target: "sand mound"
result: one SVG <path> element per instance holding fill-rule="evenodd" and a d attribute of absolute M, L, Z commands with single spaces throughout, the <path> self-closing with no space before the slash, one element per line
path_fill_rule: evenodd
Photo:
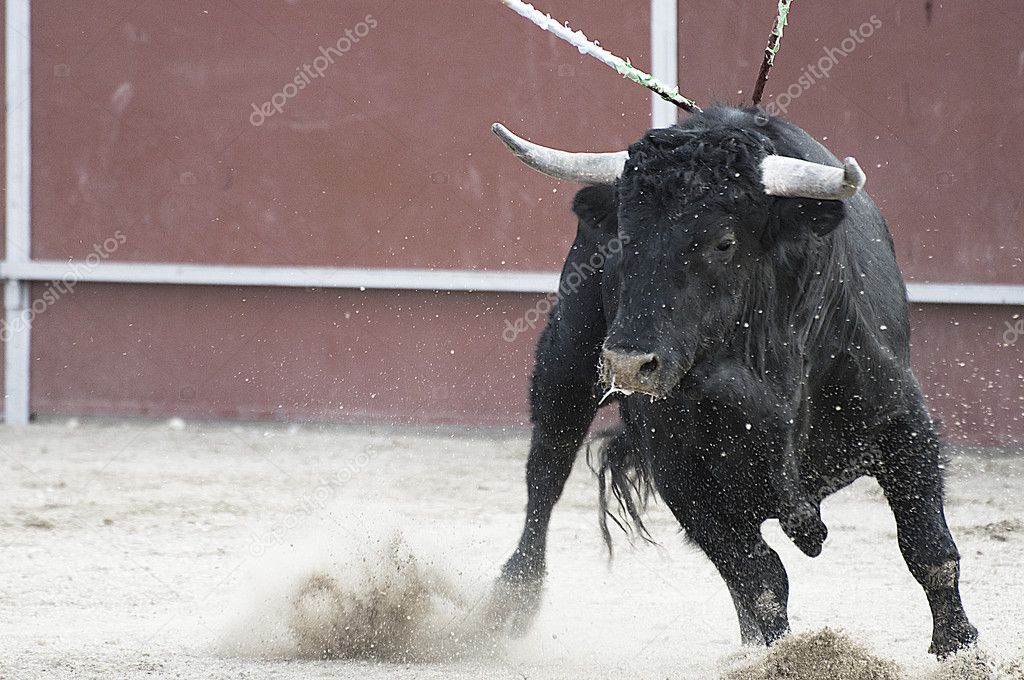
<path fill-rule="evenodd" d="M 752 650 L 736 661 L 722 676 L 727 680 L 900 680 L 903 676 L 899 668 L 894 662 L 875 656 L 841 632 L 826 628 L 819 631 L 793 635 L 764 650 Z"/>
<path fill-rule="evenodd" d="M 1024 657 L 1004 664 L 1001 670 L 1007 680 L 1024 680 Z"/>
<path fill-rule="evenodd" d="M 482 605 L 487 589 L 483 584 L 469 585 L 443 560 L 420 547 L 413 548 L 400 530 L 394 529 L 373 537 L 340 540 L 325 550 L 321 544 L 321 555 L 293 546 L 275 560 L 267 560 L 255 582 L 244 587 L 242 603 L 228 627 L 220 649 L 224 653 L 259 658 L 368 660 L 406 663 L 444 661 L 490 654 L 497 648 L 491 626 L 486 625 Z"/>
<path fill-rule="evenodd" d="M 1024 680 L 1024 660 L 1007 661 L 999 662 L 983 651 L 975 647 L 961 652 L 941 662 L 938 668 L 928 676 L 926 680 Z"/>

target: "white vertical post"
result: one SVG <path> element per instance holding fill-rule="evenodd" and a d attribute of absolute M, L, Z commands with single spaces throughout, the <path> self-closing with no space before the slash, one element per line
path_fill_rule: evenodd
<path fill-rule="evenodd" d="M 678 36 L 677 0 L 651 0 L 651 73 L 670 87 L 678 84 Z M 654 128 L 668 127 L 677 121 L 679 110 L 677 106 L 652 93 L 652 112 L 651 123 Z"/>
<path fill-rule="evenodd" d="M 31 241 L 31 37 L 30 0 L 5 0 L 6 158 L 6 216 L 5 259 L 9 262 L 26 262 L 30 259 Z M 26 425 L 29 419 L 29 382 L 31 327 L 28 314 L 29 282 L 20 280 L 8 280 L 5 284 L 4 296 L 5 392 L 4 420 L 9 424 Z"/>

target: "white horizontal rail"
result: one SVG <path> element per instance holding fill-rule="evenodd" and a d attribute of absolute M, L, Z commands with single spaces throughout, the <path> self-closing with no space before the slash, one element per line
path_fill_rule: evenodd
<path fill-rule="evenodd" d="M 352 268 L 105 262 L 90 265 L 84 262 L 40 261 L 0 262 L 0 278 L 12 280 L 187 285 L 372 289 L 532 293 L 549 293 L 557 290 L 559 275 L 555 272 L 517 272 L 444 269 Z M 916 303 L 1003 305 L 1024 305 L 1024 285 L 914 282 L 907 284 L 910 301 Z"/>
<path fill-rule="evenodd" d="M 907 284 L 909 301 L 916 303 L 1006 305 L 1024 305 L 1024 285 L 1006 285 L 998 284 L 911 282 Z"/>
<path fill-rule="evenodd" d="M 86 263 L 53 261 L 0 263 L 0 278 L 45 281 L 67 280 L 86 282 L 189 285 L 259 286 L 274 287 L 337 288 L 542 293 L 556 291 L 559 275 L 553 272 L 519 272 L 377 268 L 346 268 L 147 263 L 103 262 L 91 266 Z"/>

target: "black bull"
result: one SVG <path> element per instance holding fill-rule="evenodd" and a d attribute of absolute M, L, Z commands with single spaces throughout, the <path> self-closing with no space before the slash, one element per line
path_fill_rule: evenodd
<path fill-rule="evenodd" d="M 538 342 L 530 398 L 533 432 L 526 470 L 528 497 L 525 526 L 517 548 L 502 570 L 492 603 L 496 616 L 521 630 L 539 605 L 549 519 L 598 407 L 617 402 L 622 424 L 601 448 L 602 507 L 608 483 L 620 509 L 643 533 L 641 514 L 648 493 L 655 491 L 725 579 L 737 612 L 743 641 L 771 643 L 788 633 L 788 577 L 778 556 L 761 538 L 760 525 L 773 516 L 805 554 L 818 555 L 827 531 L 818 514 L 821 500 L 865 474 L 876 477 L 894 514 L 900 548 L 910 570 L 925 592 L 933 617 L 932 652 L 944 655 L 971 644 L 978 634 L 965 615 L 959 593 L 959 555 L 944 518 L 941 445 L 909 363 L 908 301 L 888 228 L 873 201 L 856 185 L 835 201 L 812 191 L 768 194 L 771 182 L 761 164 L 769 154 L 835 167 L 839 161 L 800 128 L 754 110 L 719 107 L 691 115 L 676 127 L 651 131 L 631 147 L 620 177 L 598 170 L 579 171 L 580 159 L 564 153 L 569 173 L 541 171 L 600 184 L 580 190 L 573 205 L 579 228 L 562 273 L 559 299 Z M 606 154 L 613 167 L 623 168 L 622 158 Z"/>

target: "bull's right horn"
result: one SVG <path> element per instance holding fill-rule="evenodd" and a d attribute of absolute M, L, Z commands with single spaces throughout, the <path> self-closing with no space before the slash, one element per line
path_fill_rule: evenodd
<path fill-rule="evenodd" d="M 844 166 L 840 168 L 783 156 L 769 155 L 761 162 L 762 182 L 768 195 L 786 197 L 799 197 L 826 200 L 845 200 L 851 198 L 864 186 L 866 176 L 854 158 L 849 157 L 844 160 Z"/>
<path fill-rule="evenodd" d="M 526 165 L 542 173 L 555 178 L 591 185 L 613 184 L 622 173 L 628 155 L 626 151 L 602 153 L 575 153 L 549 148 L 535 144 L 519 137 L 499 123 L 493 123 L 492 130 L 513 153 Z"/>

